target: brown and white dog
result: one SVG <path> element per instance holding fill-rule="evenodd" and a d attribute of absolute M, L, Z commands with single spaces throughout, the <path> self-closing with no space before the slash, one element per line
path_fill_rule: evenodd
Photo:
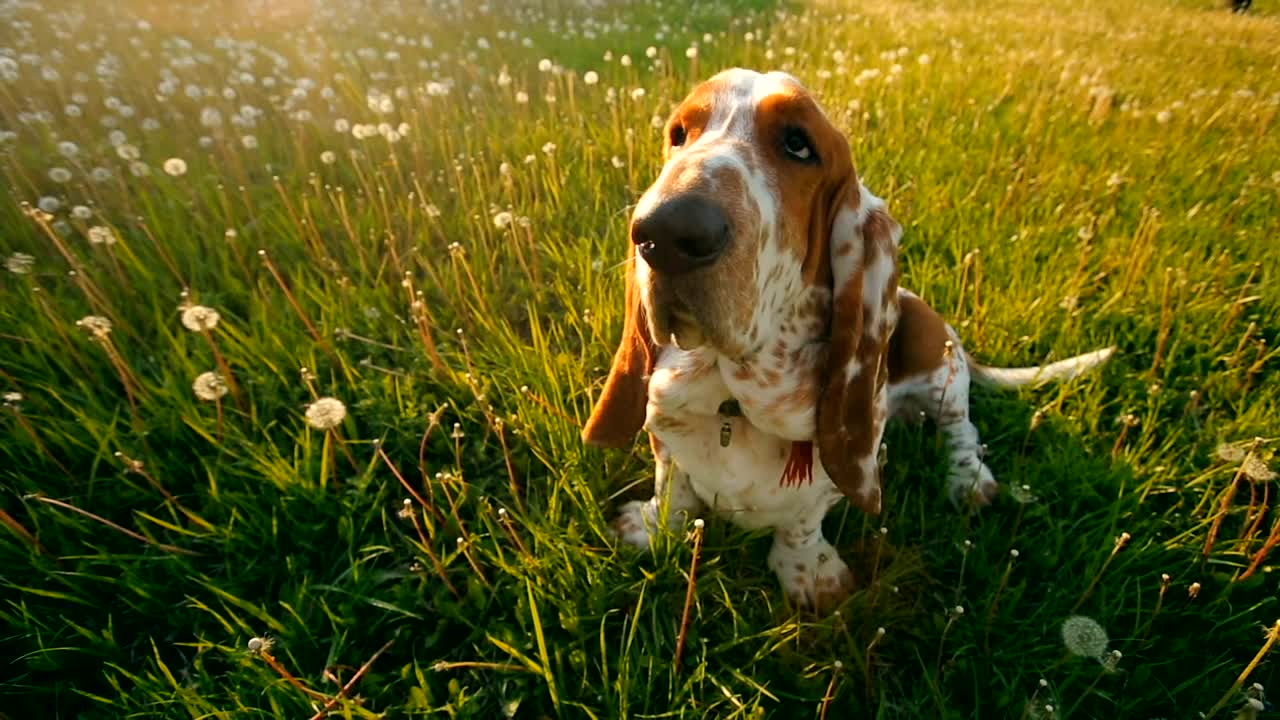
<path fill-rule="evenodd" d="M 651 532 L 706 506 L 743 527 L 776 530 L 769 561 L 789 596 L 799 604 L 827 609 L 852 589 L 851 572 L 822 534 L 822 519 L 843 494 L 869 514 L 880 511 L 879 450 L 887 417 L 932 418 L 947 436 L 950 454 L 949 492 L 954 502 L 986 505 L 999 488 L 982 459 L 978 433 L 969 419 L 969 380 L 1005 387 L 1074 376 L 1105 361 L 1109 348 L 1041 367 L 1006 369 L 979 366 L 962 350 L 956 332 L 919 298 L 898 286 L 897 250 L 901 229 L 880 200 L 861 184 L 852 164 L 848 143 L 798 81 L 789 75 L 734 69 L 720 73 L 693 90 L 666 122 L 663 170 L 633 210 L 623 336 L 601 395 L 582 433 L 586 443 L 608 447 L 626 446 L 643 427 L 648 431 L 657 463 L 654 498 L 625 504 L 613 526 L 624 542 L 647 549 Z"/>

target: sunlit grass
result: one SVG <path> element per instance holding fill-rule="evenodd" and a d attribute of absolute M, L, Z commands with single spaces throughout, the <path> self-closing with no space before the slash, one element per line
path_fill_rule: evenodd
<path fill-rule="evenodd" d="M 6 650 L 0 692 L 12 717 L 308 717 L 327 708 L 346 717 L 1124 717 L 1234 716 L 1275 676 L 1280 490 L 1275 474 L 1280 245 L 1280 30 L 1274 14 L 1232 15 L 1212 2 L 871 2 L 841 5 L 524 2 L 404 4 L 344 2 L 200 9 L 193 4 L 9 4 L 0 11 L 0 257 L 0 388 L 4 401 L 0 472 L 0 614 Z M 944 498 L 945 455 L 931 427 L 890 430 L 884 514 L 873 519 L 840 505 L 826 527 L 858 577 L 859 591 L 832 617 L 795 614 L 765 564 L 769 539 L 707 518 L 687 629 L 680 629 L 695 541 L 682 530 L 659 538 L 651 556 L 616 547 L 604 529 L 618 498 L 644 494 L 653 466 L 643 441 L 631 452 L 586 450 L 577 435 L 619 332 L 627 209 L 659 168 L 657 123 L 697 80 L 730 65 L 790 70 L 808 85 L 851 139 L 860 173 L 904 225 L 903 282 L 945 313 L 981 360 L 1022 365 L 1116 343 L 1121 352 L 1100 374 L 1071 384 L 974 398 L 975 417 L 1006 495 L 976 518 L 956 514 Z M 1091 617 L 1104 635 L 1064 636 L 1071 616 Z"/>

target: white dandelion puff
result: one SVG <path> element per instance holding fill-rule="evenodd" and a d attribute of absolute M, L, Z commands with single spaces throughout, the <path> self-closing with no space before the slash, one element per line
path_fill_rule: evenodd
<path fill-rule="evenodd" d="M 1094 619 L 1084 616 L 1072 616 L 1062 623 L 1061 632 L 1064 644 L 1071 653 L 1082 657 L 1101 658 L 1106 651 L 1109 639 L 1105 629 Z"/>
<path fill-rule="evenodd" d="M 34 256 L 20 252 L 15 252 L 6 258 L 5 263 L 6 270 L 12 274 L 21 275 L 29 274 L 34 264 Z"/>
<path fill-rule="evenodd" d="M 117 242 L 118 238 L 116 234 L 111 228 L 104 226 L 95 226 L 89 228 L 87 233 L 90 243 L 97 245 L 113 245 Z"/>
<path fill-rule="evenodd" d="M 347 413 L 345 404 L 336 398 L 327 397 L 316 400 L 308 406 L 305 413 L 305 419 L 310 426 L 319 430 L 329 430 L 341 424 L 345 418 Z"/>
<path fill-rule="evenodd" d="M 220 320 L 220 314 L 214 309 L 201 305 L 192 305 L 182 309 L 181 321 L 184 327 L 193 332 L 201 332 L 214 329 Z"/>
<path fill-rule="evenodd" d="M 112 322 L 107 318 L 102 316 L 90 315 L 82 318 L 76 322 L 76 325 L 89 332 L 96 337 L 102 338 L 107 336 L 112 331 Z"/>
<path fill-rule="evenodd" d="M 166 160 L 163 164 L 163 170 L 171 176 L 178 177 L 186 173 L 188 168 L 187 164 L 183 159 L 174 157 Z"/>
<path fill-rule="evenodd" d="M 48 176 L 50 180 L 56 183 L 63 184 L 70 182 L 73 176 L 70 170 L 62 167 L 53 167 L 48 172 Z"/>
<path fill-rule="evenodd" d="M 597 72 L 593 71 L 587 71 L 583 76 L 583 82 L 587 85 L 596 85 L 599 81 L 599 76 Z"/>
<path fill-rule="evenodd" d="M 215 401 L 227 394 L 229 388 L 222 376 L 216 372 L 209 371 L 199 374 L 193 382 L 192 387 L 193 392 L 199 399 L 207 401 Z"/>

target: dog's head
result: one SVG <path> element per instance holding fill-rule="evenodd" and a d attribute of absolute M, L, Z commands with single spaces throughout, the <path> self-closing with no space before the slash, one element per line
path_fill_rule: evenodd
<path fill-rule="evenodd" d="M 631 220 L 626 318 L 623 339 L 604 392 L 583 434 L 589 443 L 613 446 L 627 442 L 643 424 L 647 373 L 651 372 L 657 346 L 672 343 L 683 349 L 705 347 L 732 359 L 748 359 L 778 337 L 794 319 L 796 303 L 812 304 L 823 318 L 814 326 L 830 333 L 825 381 L 827 398 L 819 408 L 819 443 L 838 432 L 848 393 L 876 392 L 884 379 L 876 380 L 883 350 L 896 318 L 896 245 L 900 230 L 879 201 L 861 186 L 851 160 L 848 142 L 802 85 L 790 75 L 735 69 L 720 73 L 695 88 L 674 111 L 665 126 L 663 170 L 637 203 Z"/>

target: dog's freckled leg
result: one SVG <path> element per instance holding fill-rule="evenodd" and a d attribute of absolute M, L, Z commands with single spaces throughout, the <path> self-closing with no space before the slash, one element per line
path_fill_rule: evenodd
<path fill-rule="evenodd" d="M 789 598 L 798 605 L 825 613 L 832 609 L 847 597 L 853 587 L 853 575 L 836 550 L 824 537 L 820 527 L 821 515 L 816 521 L 778 530 L 775 534 L 774 543 L 769 555 L 769 565 L 774 570 Z"/>
<path fill-rule="evenodd" d="M 611 528 L 621 541 L 642 549 L 649 549 L 652 536 L 670 527 L 673 521 L 683 523 L 702 508 L 703 504 L 693 491 L 688 474 L 679 469 L 669 458 L 658 457 L 655 478 L 655 495 L 648 500 L 628 502 L 621 507 L 619 515 L 611 524 Z"/>

